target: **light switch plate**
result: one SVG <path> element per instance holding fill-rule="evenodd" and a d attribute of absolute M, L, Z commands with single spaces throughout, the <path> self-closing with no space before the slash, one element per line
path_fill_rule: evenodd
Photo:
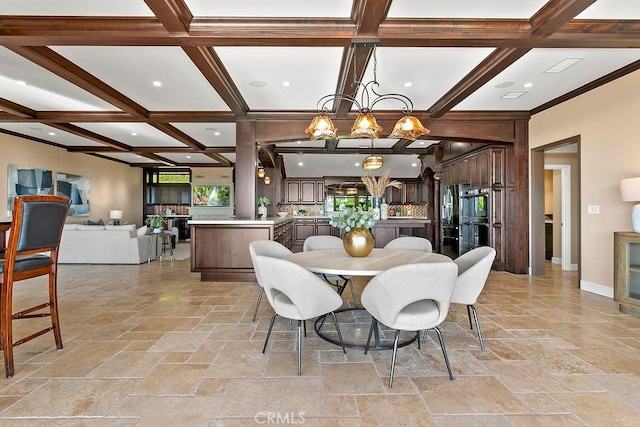
<path fill-rule="evenodd" d="M 587 209 L 587 213 L 590 214 L 599 214 L 599 205 L 588 205 Z"/>

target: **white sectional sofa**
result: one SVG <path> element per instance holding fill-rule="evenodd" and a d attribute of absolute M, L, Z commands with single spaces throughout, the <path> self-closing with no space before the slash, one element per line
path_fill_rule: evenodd
<path fill-rule="evenodd" d="M 95 225 L 65 224 L 62 235 L 58 258 L 58 262 L 64 264 L 140 264 L 148 260 L 150 253 L 150 246 L 153 242 L 157 242 L 162 239 L 152 239 L 151 235 L 143 234 L 147 227 L 137 231 L 135 225 L 105 225 L 101 226 Z M 156 259 L 157 250 L 151 250 L 151 260 Z"/>

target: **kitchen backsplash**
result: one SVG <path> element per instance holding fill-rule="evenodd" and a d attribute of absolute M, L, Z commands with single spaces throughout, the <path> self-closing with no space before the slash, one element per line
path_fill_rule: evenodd
<path fill-rule="evenodd" d="M 324 205 L 311 205 L 281 204 L 276 205 L 278 212 L 287 212 L 289 216 L 301 215 L 301 211 L 307 211 L 302 215 L 311 216 L 315 216 L 324 215 Z M 423 218 L 427 217 L 427 204 L 408 204 L 404 205 L 389 205 L 389 215 L 399 216 L 410 216 Z"/>

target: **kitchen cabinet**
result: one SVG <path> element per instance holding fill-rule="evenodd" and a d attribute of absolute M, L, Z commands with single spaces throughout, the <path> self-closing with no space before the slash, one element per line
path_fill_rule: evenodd
<path fill-rule="evenodd" d="M 640 316 L 640 234 L 629 232 L 614 232 L 614 299 L 619 305 L 620 311 L 636 316 Z"/>
<path fill-rule="evenodd" d="M 402 202 L 402 190 L 394 187 L 387 187 L 385 191 L 385 200 L 387 204 L 401 204 Z"/>
<path fill-rule="evenodd" d="M 274 236 L 273 240 L 279 243 L 288 248 L 291 248 L 293 244 L 293 220 L 286 220 L 286 221 L 279 223 L 274 226 Z"/>
<path fill-rule="evenodd" d="M 402 189 L 403 195 L 403 203 L 410 204 L 414 204 L 418 202 L 418 185 L 417 181 L 404 181 Z"/>
<path fill-rule="evenodd" d="M 286 203 L 305 204 L 322 204 L 324 201 L 324 181 L 305 179 L 300 180 L 286 179 Z"/>
<path fill-rule="evenodd" d="M 293 225 L 294 235 L 293 242 L 293 246 L 292 250 L 295 252 L 301 251 L 305 238 L 316 235 L 334 235 L 339 236 L 339 229 L 330 225 L 329 223 L 330 219 L 325 217 L 311 217 L 309 218 L 293 218 Z"/>

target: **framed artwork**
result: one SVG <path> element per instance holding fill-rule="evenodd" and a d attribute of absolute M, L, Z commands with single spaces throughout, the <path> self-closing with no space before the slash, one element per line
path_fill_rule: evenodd
<path fill-rule="evenodd" d="M 56 195 L 68 197 L 72 201 L 68 216 L 89 216 L 90 208 L 90 179 L 87 177 L 64 173 L 56 173 Z"/>
<path fill-rule="evenodd" d="M 12 212 L 15 196 L 20 195 L 39 194 L 50 195 L 54 194 L 53 171 L 23 166 L 9 164 L 8 167 L 8 201 L 7 210 Z"/>

